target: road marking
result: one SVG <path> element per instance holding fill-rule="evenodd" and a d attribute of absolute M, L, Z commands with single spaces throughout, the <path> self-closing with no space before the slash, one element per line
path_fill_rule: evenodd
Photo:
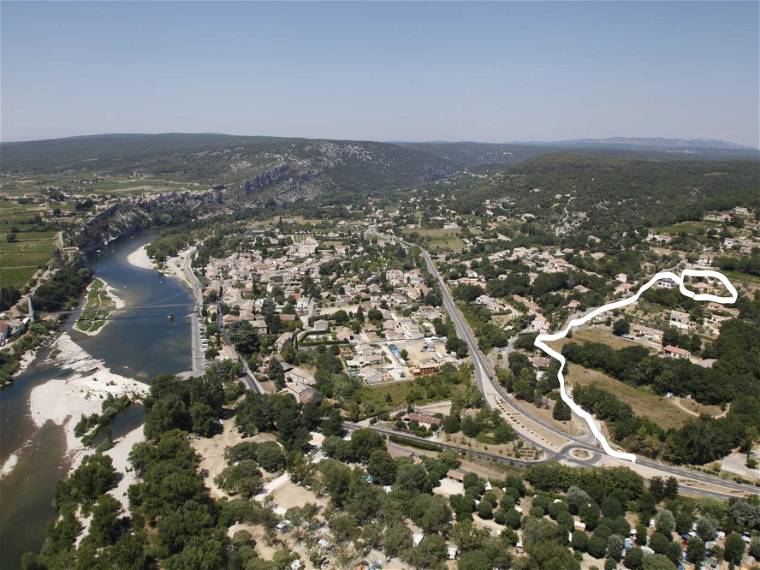
<path fill-rule="evenodd" d="M 695 300 L 729 304 L 735 303 L 738 297 L 738 292 L 725 275 L 717 271 L 711 270 L 684 269 L 680 276 L 670 271 L 659 272 L 640 288 L 633 296 L 609 303 L 593 310 L 581 317 L 570 320 L 566 327 L 562 331 L 550 334 L 546 333 L 539 334 L 534 341 L 534 345 L 559 362 L 560 368 L 557 375 L 560 385 L 560 394 L 563 401 L 580 417 L 584 419 L 599 443 L 608 455 L 635 463 L 637 458 L 635 454 L 618 451 L 612 448 L 591 414 L 579 406 L 567 393 L 563 372 L 566 362 L 565 356 L 550 347 L 545 343 L 556 341 L 566 337 L 570 330 L 584 324 L 603 313 L 635 303 L 645 291 L 661 280 L 670 280 L 678 285 L 680 293 Z M 729 296 L 721 296 L 705 293 L 696 293 L 688 289 L 684 281 L 684 277 L 711 277 L 719 280 L 729 292 Z"/>

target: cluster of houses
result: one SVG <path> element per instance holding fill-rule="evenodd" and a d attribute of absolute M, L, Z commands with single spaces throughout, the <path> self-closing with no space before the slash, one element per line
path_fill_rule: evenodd
<path fill-rule="evenodd" d="M 264 303 L 272 303 L 282 322 L 300 321 L 275 341 L 278 352 L 295 339 L 302 346 L 324 343 L 337 346 L 348 373 L 368 384 L 408 380 L 435 372 L 446 363 L 458 364 L 460 360 L 445 351 L 445 338 L 436 337 L 433 321 L 444 317 L 439 307 L 418 303 L 428 290 L 423 272 L 419 269 L 387 269 L 384 274 L 384 285 L 373 278 L 363 281 L 356 275 L 339 275 L 326 290 L 313 297 L 304 294 L 303 285 L 305 277 L 319 283 L 321 266 L 365 252 L 361 246 L 350 250 L 332 237 L 321 234 L 283 234 L 273 232 L 256 234 L 257 247 L 218 259 L 210 259 L 204 270 L 206 281 L 204 296 L 214 295 L 227 309 L 222 317 L 222 324 L 227 327 L 238 321 L 248 321 L 258 334 L 270 333 L 263 313 Z M 293 371 L 282 361 L 286 374 L 286 388 L 303 401 L 313 399 L 313 376 L 305 370 Z M 348 326 L 344 317 L 338 319 L 338 312 L 353 318 L 361 310 L 365 318 L 358 328 Z M 381 319 L 368 320 L 369 311 L 379 312 Z M 281 255 L 270 255 L 275 247 L 282 249 Z M 261 251 L 270 246 L 268 256 Z M 291 311 L 283 312 L 289 303 Z"/>

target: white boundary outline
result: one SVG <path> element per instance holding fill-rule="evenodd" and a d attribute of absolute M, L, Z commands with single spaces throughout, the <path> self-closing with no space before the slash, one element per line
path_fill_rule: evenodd
<path fill-rule="evenodd" d="M 560 368 L 557 375 L 560 385 L 560 391 L 561 399 L 579 416 L 585 420 L 597 440 L 608 455 L 636 463 L 636 454 L 621 452 L 612 448 L 596 423 L 593 416 L 577 404 L 568 394 L 566 390 L 563 372 L 566 362 L 565 356 L 549 347 L 546 343 L 556 341 L 566 337 L 570 330 L 584 324 L 603 313 L 635 303 L 645 291 L 652 287 L 655 283 L 663 279 L 670 280 L 678 284 L 680 293 L 695 300 L 731 304 L 735 303 L 738 297 L 738 292 L 725 275 L 717 271 L 711 270 L 684 269 L 680 276 L 670 271 L 659 272 L 646 283 L 632 296 L 602 306 L 593 310 L 581 317 L 570 320 L 566 327 L 561 332 L 539 334 L 534 341 L 534 345 L 542 350 L 550 356 L 560 362 Z M 725 287 L 731 295 L 723 297 L 704 293 L 696 293 L 686 288 L 684 281 L 684 277 L 711 277 L 719 280 Z"/>

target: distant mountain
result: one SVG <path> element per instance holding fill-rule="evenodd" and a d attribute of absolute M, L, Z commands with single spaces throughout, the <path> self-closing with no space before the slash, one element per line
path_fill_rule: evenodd
<path fill-rule="evenodd" d="M 311 197 L 328 192 L 370 192 L 415 185 L 435 180 L 453 173 L 456 169 L 444 159 L 423 150 L 370 141 L 348 141 L 213 134 L 166 133 L 162 134 L 111 134 L 39 141 L 4 143 L 0 144 L 0 171 L 6 173 L 29 174 L 39 173 L 65 175 L 147 176 L 178 181 L 192 181 L 240 186 L 250 192 L 266 189 L 289 200 Z"/>
<path fill-rule="evenodd" d="M 399 142 L 394 144 L 424 151 L 437 156 L 460 168 L 470 168 L 490 164 L 517 164 L 548 153 L 568 152 L 649 160 L 758 160 L 760 153 L 757 149 L 723 141 L 706 139 L 628 138 L 623 136 L 605 139 L 580 139 L 560 141 L 536 141 L 501 143 L 459 142 L 445 142 L 437 141 L 413 143 Z"/>
<path fill-rule="evenodd" d="M 750 147 L 727 141 L 712 139 L 683 139 L 656 137 L 614 137 L 610 138 L 598 138 L 575 139 L 542 143 L 530 143 L 540 145 L 580 147 L 587 146 L 601 146 L 623 148 L 628 147 L 648 149 L 673 150 L 708 149 L 758 150 Z"/>
<path fill-rule="evenodd" d="M 721 141 L 628 138 L 586 139 L 548 143 L 510 143 L 496 144 L 473 142 L 383 142 L 205 134 L 165 133 L 161 134 L 109 134 L 0 144 L 0 173 L 20 175 L 48 174 L 71 178 L 93 176 L 152 177 L 179 182 L 222 184 L 278 201 L 291 201 L 345 193 L 369 193 L 414 186 L 451 176 L 457 172 L 486 165 L 513 166 L 549 153 L 569 153 L 655 160 L 758 159 L 758 151 Z"/>

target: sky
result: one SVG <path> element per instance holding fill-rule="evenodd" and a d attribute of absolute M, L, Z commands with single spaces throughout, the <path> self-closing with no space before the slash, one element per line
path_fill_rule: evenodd
<path fill-rule="evenodd" d="M 468 140 L 496 142 L 623 136 L 721 139 L 758 147 L 759 113 L 759 2 L 692 2 L 316 3 L 251 3 L 11 2 L 0 2 L 0 140 L 27 140 L 113 132 L 201 132 L 371 140 Z"/>

